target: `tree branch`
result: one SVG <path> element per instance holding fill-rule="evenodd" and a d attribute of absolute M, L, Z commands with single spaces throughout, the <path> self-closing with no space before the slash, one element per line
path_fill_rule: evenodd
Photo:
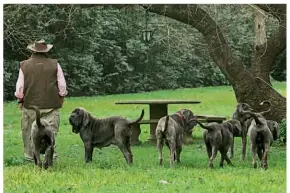
<path fill-rule="evenodd" d="M 264 65 L 264 68 L 267 68 L 269 72 L 270 71 L 272 70 L 275 64 L 274 62 L 277 56 L 283 52 L 286 48 L 286 5 L 284 4 L 257 4 L 256 6 L 275 17 L 279 20 L 279 26 L 275 33 L 270 37 L 268 38 L 266 43 L 255 49 L 257 49 L 261 50 L 266 49 L 266 50 L 262 57 L 258 58 L 262 61 L 260 63 Z"/>

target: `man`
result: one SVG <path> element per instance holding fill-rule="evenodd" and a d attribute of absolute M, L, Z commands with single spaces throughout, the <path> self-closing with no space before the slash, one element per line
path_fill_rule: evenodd
<path fill-rule="evenodd" d="M 62 106 L 64 98 L 67 94 L 66 83 L 62 70 L 57 60 L 51 59 L 47 57 L 47 52 L 54 46 L 50 44 L 46 44 L 43 39 L 28 45 L 27 47 L 32 53 L 30 58 L 21 62 L 20 63 L 19 76 L 16 85 L 16 90 L 15 95 L 18 100 L 19 107 L 22 111 L 22 118 L 21 123 L 22 133 L 22 137 L 24 145 L 24 156 L 29 161 L 33 161 L 33 157 L 30 138 L 31 127 L 33 122 L 35 119 L 35 111 L 28 108 L 33 105 L 39 107 L 41 115 L 41 118 L 45 119 L 50 122 L 51 125 L 55 134 L 59 131 L 59 125 L 60 121 L 59 112 Z M 57 159 L 57 154 L 55 152 L 54 159 Z"/>

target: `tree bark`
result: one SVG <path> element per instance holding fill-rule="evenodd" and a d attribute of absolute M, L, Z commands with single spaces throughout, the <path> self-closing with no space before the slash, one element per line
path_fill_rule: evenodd
<path fill-rule="evenodd" d="M 253 50 L 253 61 L 251 67 L 252 72 L 254 73 L 256 77 L 258 77 L 262 79 L 266 82 L 271 85 L 270 79 L 271 65 L 270 60 L 264 61 L 262 61 L 262 59 L 265 55 L 267 48 L 266 28 L 265 23 L 265 16 L 266 18 L 264 11 L 261 10 L 257 8 L 254 13 L 254 30 L 256 38 L 255 37 L 255 42 Z"/>

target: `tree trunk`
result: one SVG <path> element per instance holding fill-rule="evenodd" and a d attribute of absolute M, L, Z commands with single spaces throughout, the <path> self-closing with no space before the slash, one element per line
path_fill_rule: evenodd
<path fill-rule="evenodd" d="M 209 52 L 213 60 L 217 65 L 233 87 L 237 101 L 247 103 L 253 107 L 257 111 L 261 111 L 260 102 L 268 99 L 273 105 L 271 112 L 266 115 L 266 118 L 279 121 L 286 117 L 286 98 L 275 91 L 270 85 L 266 83 L 271 81 L 265 76 L 269 77 L 269 72 L 268 68 L 270 68 L 278 54 L 284 50 L 286 46 L 286 21 L 283 21 L 284 26 L 279 27 L 278 31 L 268 42 L 260 43 L 258 50 L 264 50 L 264 55 L 261 56 L 261 52 L 254 52 L 261 58 L 255 58 L 256 63 L 255 67 L 255 71 L 261 78 L 256 78 L 254 74 L 249 71 L 234 58 L 226 40 L 224 37 L 222 32 L 214 20 L 202 9 L 197 5 L 150 5 L 149 11 L 166 16 L 181 22 L 191 25 L 201 32 L 208 44 Z M 283 9 L 279 9 L 285 11 L 286 16 L 286 4 Z M 266 8 L 270 8 L 269 4 Z M 263 79 L 267 79 L 265 83 Z M 264 71 L 264 69 L 267 64 L 267 67 Z M 267 48 L 265 44 L 269 45 Z"/>

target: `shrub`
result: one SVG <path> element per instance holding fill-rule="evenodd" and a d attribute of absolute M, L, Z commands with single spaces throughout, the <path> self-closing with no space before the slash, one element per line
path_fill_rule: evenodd
<path fill-rule="evenodd" d="M 280 125 L 280 137 L 283 142 L 286 143 L 286 138 L 287 134 L 286 129 L 287 131 L 286 120 L 287 119 L 283 119 Z"/>

